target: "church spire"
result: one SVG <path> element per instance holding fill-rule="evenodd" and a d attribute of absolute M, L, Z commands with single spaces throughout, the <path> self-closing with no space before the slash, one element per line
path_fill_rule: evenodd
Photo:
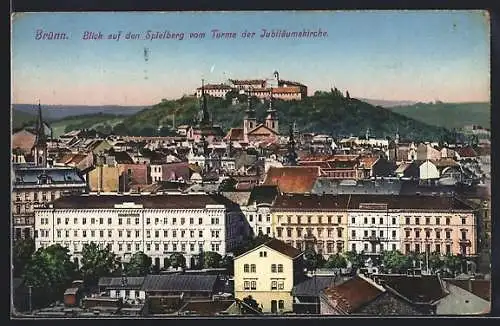
<path fill-rule="evenodd" d="M 40 144 L 38 145 L 46 144 L 46 138 L 44 125 L 42 115 L 41 105 L 39 100 L 38 107 L 36 126 L 36 139 L 35 144 Z"/>
<path fill-rule="evenodd" d="M 296 146 L 294 132 L 295 134 L 295 123 L 290 123 L 289 128 L 289 134 L 288 149 L 286 158 L 287 164 L 287 165 L 292 166 L 296 166 L 297 164 L 297 158 L 298 156 L 295 150 L 295 144 Z"/>
<path fill-rule="evenodd" d="M 45 134 L 45 127 L 43 122 L 41 105 L 39 100 L 38 107 L 38 114 L 36 124 L 36 136 L 34 145 L 32 149 L 35 164 L 39 166 L 47 166 L 47 138 Z"/>

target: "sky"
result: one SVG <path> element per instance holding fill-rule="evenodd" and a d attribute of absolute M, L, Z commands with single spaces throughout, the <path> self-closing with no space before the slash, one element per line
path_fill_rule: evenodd
<path fill-rule="evenodd" d="M 420 11 L 411 11 L 212 12 L 62 13 L 23 13 L 12 16 L 11 68 L 12 91 L 12 103 L 21 104 L 37 103 L 71 105 L 152 105 L 164 99 L 174 99 L 194 92 L 204 78 L 206 83 L 220 83 L 228 79 L 258 79 L 271 78 L 275 70 L 279 71 L 280 78 L 300 82 L 308 86 L 309 96 L 317 90 L 329 90 L 333 86 L 343 91 L 348 90 L 352 97 L 403 101 L 490 102 L 490 34 L 489 19 L 485 11 Z M 320 37 L 260 38 L 263 29 L 299 32 L 306 30 L 327 32 Z M 157 32 L 184 33 L 184 39 L 147 39 L 148 31 Z M 237 35 L 234 39 L 212 38 L 213 29 Z M 103 34 L 102 40 L 82 40 L 86 31 Z M 189 33 L 206 32 L 205 39 L 191 38 Z M 125 39 L 128 32 L 139 35 L 140 39 Z M 242 37 L 244 31 L 255 32 L 254 38 Z M 117 34 L 121 31 L 119 40 L 107 39 L 109 34 Z M 44 34 L 46 39 L 36 39 Z"/>

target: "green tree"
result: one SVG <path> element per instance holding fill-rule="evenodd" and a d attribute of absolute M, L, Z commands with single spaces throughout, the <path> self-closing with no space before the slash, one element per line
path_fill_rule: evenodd
<path fill-rule="evenodd" d="M 124 136 L 129 134 L 129 130 L 128 129 L 124 123 L 117 123 L 112 129 L 113 134 L 121 136 Z"/>
<path fill-rule="evenodd" d="M 209 251 L 203 253 L 203 268 L 218 268 L 220 265 L 222 258 L 220 254 L 216 252 Z"/>
<path fill-rule="evenodd" d="M 345 253 L 345 257 L 347 261 L 351 263 L 351 267 L 354 269 L 358 269 L 359 268 L 364 267 L 364 258 L 362 253 L 360 254 L 355 251 L 349 251 Z"/>
<path fill-rule="evenodd" d="M 398 273 L 404 273 L 407 269 L 412 267 L 412 258 L 409 256 L 403 254 L 397 250 L 395 251 L 384 251 L 382 255 L 382 263 L 385 270 Z"/>
<path fill-rule="evenodd" d="M 127 276 L 144 276 L 150 273 L 151 269 L 152 262 L 152 258 L 147 255 L 141 251 L 134 253 L 129 262 L 125 266 L 125 272 Z"/>
<path fill-rule="evenodd" d="M 250 295 L 242 299 L 242 301 L 248 306 L 243 305 L 242 306 L 242 313 L 245 314 L 253 314 L 256 313 L 247 307 L 247 306 L 251 307 L 252 309 L 257 311 L 262 312 L 262 310 L 259 305 L 257 301 Z"/>
<path fill-rule="evenodd" d="M 225 255 L 222 259 L 220 263 L 220 265 L 221 267 L 226 269 L 230 275 L 234 275 L 234 260 L 233 256 L 227 255 Z"/>
<path fill-rule="evenodd" d="M 347 266 L 347 260 L 343 256 L 338 253 L 334 254 L 336 255 L 330 255 L 324 266 L 327 268 L 346 268 Z"/>
<path fill-rule="evenodd" d="M 32 256 L 35 251 L 35 244 L 34 239 L 30 238 L 25 239 L 19 239 L 14 242 L 13 247 L 13 258 L 14 272 L 13 270 L 14 277 L 21 277 L 24 271 L 25 266 L 30 260 Z"/>
<path fill-rule="evenodd" d="M 174 268 L 176 268 L 180 267 L 185 268 L 186 266 L 186 258 L 180 253 L 172 253 L 170 257 L 171 266 Z"/>
<path fill-rule="evenodd" d="M 121 271 L 121 263 L 118 257 L 106 247 L 101 250 L 96 243 L 92 242 L 89 244 L 84 244 L 83 249 L 82 247 L 81 271 L 85 284 L 91 286 L 97 284 L 100 277 L 116 275 Z"/>
<path fill-rule="evenodd" d="M 34 306 L 42 306 L 61 298 L 65 290 L 70 284 L 76 274 L 76 266 L 71 260 L 68 249 L 57 244 L 58 245 L 52 245 L 46 248 L 41 248 L 36 251 L 26 265 L 22 277 L 26 285 L 33 287 L 33 302 Z"/>
<path fill-rule="evenodd" d="M 453 276 L 455 276 L 461 272 L 462 266 L 462 258 L 457 255 L 448 254 L 443 257 L 443 262 L 444 268 L 448 270 Z"/>
<path fill-rule="evenodd" d="M 324 261 L 323 257 L 315 252 L 314 249 L 309 248 L 304 251 L 303 257 L 304 259 L 304 266 L 308 271 L 315 270 L 323 265 Z"/>
<path fill-rule="evenodd" d="M 434 271 L 438 271 L 442 269 L 444 266 L 444 262 L 440 254 L 436 252 L 434 252 L 428 256 L 428 260 L 429 268 Z"/>

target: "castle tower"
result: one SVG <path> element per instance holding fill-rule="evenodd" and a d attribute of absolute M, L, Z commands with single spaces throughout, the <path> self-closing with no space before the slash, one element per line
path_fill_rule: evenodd
<path fill-rule="evenodd" d="M 254 109 L 253 109 L 250 96 L 248 96 L 247 103 L 247 108 L 245 112 L 245 116 L 243 124 L 244 134 L 244 139 L 247 143 L 248 142 L 248 138 L 247 136 L 250 131 L 255 128 L 257 124 L 256 119 L 256 114 Z"/>
<path fill-rule="evenodd" d="M 265 124 L 268 128 L 273 130 L 277 133 L 279 133 L 278 117 L 277 112 L 273 107 L 273 102 L 272 89 L 271 91 L 271 95 L 269 105 L 269 107 L 267 111 L 267 115 L 265 120 Z"/>
<path fill-rule="evenodd" d="M 45 129 L 42 117 L 41 106 L 39 101 L 38 108 L 38 115 L 36 125 L 36 137 L 35 142 L 32 148 L 32 152 L 34 159 L 35 164 L 38 166 L 47 166 L 47 137 L 45 134 Z"/>

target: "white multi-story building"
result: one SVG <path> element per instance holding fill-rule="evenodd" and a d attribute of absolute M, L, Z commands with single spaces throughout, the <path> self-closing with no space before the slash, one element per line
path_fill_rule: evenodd
<path fill-rule="evenodd" d="M 355 251 L 359 253 L 363 251 L 366 255 L 373 254 L 379 254 L 385 250 L 400 250 L 400 221 L 399 214 L 392 212 L 388 210 L 387 204 L 383 203 L 359 203 L 358 207 L 353 207 L 347 212 L 348 228 L 348 250 Z"/>
<path fill-rule="evenodd" d="M 220 195 L 171 193 L 173 194 L 141 195 L 129 195 L 109 194 L 63 197 L 35 211 L 35 237 L 36 249 L 57 243 L 68 248 L 77 262 L 81 257 L 81 251 L 84 244 L 93 242 L 102 247 L 106 246 L 119 256 L 125 259 L 138 251 L 142 251 L 153 259 L 153 264 L 164 268 L 166 258 L 176 251 L 185 255 L 187 267 L 196 264 L 199 253 L 210 251 L 217 252 L 223 256 L 241 243 L 247 229 L 245 219 L 237 204 Z"/>

